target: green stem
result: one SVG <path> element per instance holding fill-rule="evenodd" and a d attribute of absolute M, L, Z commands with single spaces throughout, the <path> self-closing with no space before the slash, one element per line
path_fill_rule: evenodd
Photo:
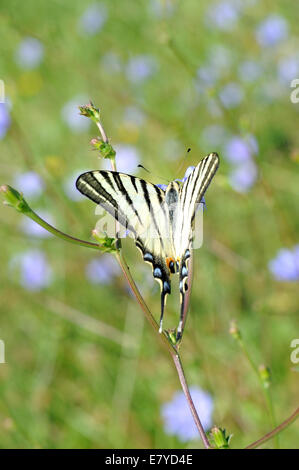
<path fill-rule="evenodd" d="M 33 220 L 38 224 L 57 237 L 69 242 L 72 243 L 89 248 L 100 249 L 100 248 L 99 244 L 87 241 L 74 237 L 71 236 L 57 229 L 51 225 L 49 224 L 39 216 L 33 211 L 30 212 L 26 214 L 26 215 Z"/>
<path fill-rule="evenodd" d="M 268 433 L 258 440 L 246 447 L 246 449 L 253 449 L 258 448 L 258 447 L 266 442 L 276 436 L 285 429 L 296 420 L 299 416 L 299 407 L 298 407 L 293 414 L 282 423 L 270 432 Z"/>
<path fill-rule="evenodd" d="M 265 388 L 265 386 L 258 369 L 251 357 L 241 337 L 238 337 L 238 342 L 244 354 L 256 375 L 261 385 L 264 396 L 267 406 L 271 425 L 274 429 L 276 427 L 276 423 L 274 411 L 273 404 L 269 388 Z M 277 435 L 275 438 L 275 447 L 279 449 L 279 439 Z"/>

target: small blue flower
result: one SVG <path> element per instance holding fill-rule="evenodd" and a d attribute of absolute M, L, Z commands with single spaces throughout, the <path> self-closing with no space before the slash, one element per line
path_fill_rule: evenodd
<path fill-rule="evenodd" d="M 28 290 L 33 291 L 38 291 L 46 287 L 51 283 L 52 277 L 52 270 L 48 263 L 45 255 L 42 251 L 37 249 L 32 249 L 34 250 L 29 250 L 21 254 L 16 255 L 11 259 L 10 266 L 14 273 L 17 269 L 20 273 L 20 282 L 23 287 Z"/>
<path fill-rule="evenodd" d="M 286 39 L 288 35 L 288 24 L 286 20 L 282 17 L 278 15 L 272 14 L 265 19 L 258 27 L 256 31 L 256 38 L 259 44 L 263 47 L 269 47 L 274 46 Z"/>
<path fill-rule="evenodd" d="M 165 191 L 167 188 L 167 184 L 156 184 L 156 186 Z"/>
<path fill-rule="evenodd" d="M 149 7 L 149 11 L 158 18 L 170 17 L 173 14 L 174 10 L 174 5 L 172 0 L 150 0 Z"/>
<path fill-rule="evenodd" d="M 208 10 L 206 18 L 206 22 L 208 27 L 215 27 L 220 30 L 227 31 L 231 31 L 235 26 L 237 22 L 239 17 L 239 13 L 238 9 L 234 6 L 232 2 L 228 1 L 220 1 L 222 2 L 213 3 L 211 7 Z"/>
<path fill-rule="evenodd" d="M 71 201 L 79 202 L 85 199 L 85 198 L 77 189 L 75 185 L 75 183 L 79 175 L 89 170 L 85 169 L 80 169 L 82 170 L 77 170 L 71 173 L 70 175 L 66 177 L 63 183 L 63 188 L 65 193 Z"/>
<path fill-rule="evenodd" d="M 62 108 L 61 113 L 62 118 L 65 123 L 74 133 L 78 133 L 85 132 L 89 129 L 90 125 L 90 119 L 88 119 L 84 116 L 80 115 L 78 107 L 84 103 L 88 102 L 88 97 L 80 95 L 67 102 Z"/>
<path fill-rule="evenodd" d="M 248 60 L 241 63 L 238 69 L 239 76 L 242 81 L 247 82 L 253 82 L 255 81 L 261 76 L 262 70 L 261 66 L 255 61 L 251 60 Z"/>
<path fill-rule="evenodd" d="M 209 48 L 208 55 L 209 59 L 208 60 L 209 65 L 215 70 L 219 73 L 219 75 L 228 70 L 232 65 L 232 53 L 228 48 L 221 44 L 214 44 Z"/>
<path fill-rule="evenodd" d="M 243 90 L 239 84 L 232 82 L 224 86 L 220 92 L 219 97 L 224 107 L 228 108 L 228 109 L 237 107 L 241 102 L 243 100 L 244 94 Z"/>
<path fill-rule="evenodd" d="M 193 420 L 187 401 L 183 392 L 177 392 L 169 403 L 164 404 L 161 408 L 161 412 L 164 422 L 164 428 L 166 433 L 170 435 L 176 435 L 183 443 L 193 439 L 200 439 L 198 432 Z M 205 431 L 211 428 L 212 424 L 213 402 L 211 395 L 195 386 L 189 387 L 191 396 Z"/>
<path fill-rule="evenodd" d="M 78 29 L 81 34 L 93 35 L 99 32 L 103 27 L 107 19 L 108 14 L 105 5 L 98 3 L 93 4 L 89 5 L 82 15 L 79 21 L 78 25 Z"/>
<path fill-rule="evenodd" d="M 198 85 L 197 89 L 200 91 L 201 87 L 205 86 L 206 87 L 210 87 L 214 86 L 219 77 L 219 74 L 217 70 L 213 67 L 209 65 L 205 65 L 200 67 L 197 69 L 197 75 L 196 86 Z"/>
<path fill-rule="evenodd" d="M 258 174 L 256 165 L 253 161 L 249 161 L 237 166 L 230 172 L 229 181 L 232 188 L 241 193 L 245 193 L 245 192 L 249 191 L 255 182 Z"/>
<path fill-rule="evenodd" d="M 298 56 L 294 56 L 292 57 L 286 57 L 279 61 L 278 66 L 278 76 L 282 83 L 289 85 L 290 83 L 293 79 L 298 77 L 299 73 L 299 58 Z"/>
<path fill-rule="evenodd" d="M 52 234 L 31 219 L 27 217 L 23 217 L 21 220 L 21 228 L 24 234 L 28 235 L 29 236 L 40 238 L 48 238 L 52 236 Z M 51 225 L 55 225 L 53 218 L 49 213 L 41 210 L 42 211 L 37 211 L 40 217 L 45 220 L 45 221 Z"/>
<path fill-rule="evenodd" d="M 103 254 L 101 257 L 93 259 L 87 264 L 86 269 L 86 278 L 94 284 L 108 284 L 112 281 L 114 277 L 118 276 L 120 273 L 120 269 L 114 257 L 108 254 Z"/>
<path fill-rule="evenodd" d="M 8 108 L 6 103 L 0 103 L 0 139 L 3 139 L 5 136 L 11 124 L 11 120 Z"/>
<path fill-rule="evenodd" d="M 132 106 L 130 106 L 125 109 L 124 114 L 124 121 L 132 124 L 139 127 L 143 125 L 145 121 L 146 118 L 144 113 L 139 108 Z"/>
<path fill-rule="evenodd" d="M 20 174 L 17 174 L 14 179 L 14 185 L 18 191 L 22 192 L 25 197 L 34 198 L 38 198 L 42 193 L 44 189 L 44 183 L 41 177 L 36 173 L 31 171 Z"/>
<path fill-rule="evenodd" d="M 144 82 L 145 80 L 149 78 L 155 73 L 157 69 L 157 65 L 156 61 L 153 57 L 145 55 L 140 55 L 132 58 L 129 61 L 126 68 L 126 73 L 128 80 L 135 84 Z"/>
<path fill-rule="evenodd" d="M 195 168 L 195 166 L 189 166 L 186 170 L 183 178 L 183 182 L 185 182 L 188 177 L 193 171 Z"/>
<path fill-rule="evenodd" d="M 130 173 L 135 172 L 140 162 L 140 155 L 138 150 L 135 146 L 127 144 L 118 144 L 114 146 L 116 153 L 116 164 L 118 172 Z M 106 159 L 103 163 L 103 166 L 110 171 L 111 167 L 110 162 Z"/>
<path fill-rule="evenodd" d="M 41 62 L 43 58 L 44 54 L 44 48 L 42 43 L 37 39 L 32 37 L 28 37 L 22 40 L 16 51 L 15 56 L 15 60 L 17 64 L 21 67 L 25 69 L 33 69 L 37 67 Z"/>
<path fill-rule="evenodd" d="M 247 141 L 238 136 L 234 136 L 229 140 L 227 142 L 224 149 L 224 156 L 230 163 L 237 164 L 243 163 L 249 161 L 251 158 L 252 153 L 249 145 Z"/>
<path fill-rule="evenodd" d="M 272 273 L 276 280 L 281 281 L 299 281 L 299 245 L 296 245 L 292 250 L 286 249 L 281 249 L 277 254 L 275 258 L 269 262 L 269 269 L 271 273 Z"/>
<path fill-rule="evenodd" d="M 163 154 L 167 160 L 174 161 L 181 157 L 186 151 L 181 141 L 178 140 L 173 138 L 170 138 L 164 142 L 163 149 Z"/>
<path fill-rule="evenodd" d="M 111 74 L 115 74 L 120 72 L 121 71 L 123 67 L 121 61 L 119 57 L 116 53 L 112 52 L 107 52 L 101 59 L 100 63 L 102 68 L 107 72 Z"/>
<path fill-rule="evenodd" d="M 223 145 L 226 142 L 227 138 L 227 130 L 223 127 L 221 125 L 215 124 L 214 125 L 206 126 L 208 127 L 204 128 L 201 134 L 201 139 L 203 140 L 204 144 L 208 146 L 219 147 Z"/>

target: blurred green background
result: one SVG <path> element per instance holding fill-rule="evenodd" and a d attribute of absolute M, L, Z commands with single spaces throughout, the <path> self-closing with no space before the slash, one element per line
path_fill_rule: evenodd
<path fill-rule="evenodd" d="M 191 305 L 181 351 L 188 382 L 210 394 L 214 404 L 212 422 L 233 433 L 232 448 L 244 447 L 272 429 L 261 386 L 237 343 L 228 332 L 232 318 L 237 321 L 247 348 L 257 366 L 263 363 L 272 370 L 271 392 L 277 425 L 298 407 L 298 367 L 290 361 L 292 339 L 299 338 L 298 299 L 299 255 L 295 248 L 298 241 L 299 146 L 298 123 L 299 104 L 290 102 L 291 81 L 299 76 L 299 10 L 294 1 L 218 1 L 108 0 L 97 3 L 77 1 L 0 1 L 0 76 L 5 86 L 5 103 L 0 106 L 0 184 L 10 184 L 23 192 L 30 206 L 60 229 L 72 235 L 90 240 L 96 220 L 93 203 L 76 195 L 75 180 L 82 171 L 105 167 L 88 143 L 98 132 L 86 118 L 78 117 L 76 107 L 92 100 L 101 110 L 105 129 L 118 152 L 118 168 L 159 183 L 182 177 L 188 166 L 196 164 L 207 152 L 218 151 L 221 159 L 220 168 L 206 195 L 203 248 L 195 251 L 195 271 Z M 161 408 L 181 388 L 171 360 L 144 319 L 113 259 L 44 235 L 13 209 L 1 206 L 1 272 L 0 337 L 5 343 L 5 364 L 0 364 L 0 446 L 12 448 L 161 448 L 202 447 L 200 440 L 184 440 L 165 432 Z M 124 242 L 124 249 L 137 284 L 158 320 L 160 305 L 159 289 L 130 239 Z M 170 328 L 178 324 L 178 296 L 174 293 L 168 300 L 164 326 Z M 298 447 L 299 432 L 297 422 L 280 435 L 280 447 Z M 136 167 L 140 163 L 151 171 L 151 175 Z"/>

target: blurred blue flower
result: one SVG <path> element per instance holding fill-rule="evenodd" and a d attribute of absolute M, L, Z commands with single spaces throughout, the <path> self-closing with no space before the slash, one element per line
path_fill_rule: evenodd
<path fill-rule="evenodd" d="M 37 67 L 41 62 L 43 58 L 44 54 L 44 48 L 42 43 L 37 39 L 32 37 L 28 37 L 23 39 L 19 45 L 15 53 L 15 60 L 17 64 L 21 67 L 25 69 L 33 69 Z"/>
<path fill-rule="evenodd" d="M 149 5 L 149 11 L 158 18 L 168 17 L 171 16 L 174 11 L 174 5 L 172 0 L 150 0 Z"/>
<path fill-rule="evenodd" d="M 224 31 L 229 31 L 234 28 L 239 17 L 239 12 L 235 5 L 230 1 L 220 1 L 222 2 L 213 3 L 209 8 L 207 12 L 206 19 L 207 26 L 212 27 L 212 26 Z"/>
<path fill-rule="evenodd" d="M 135 172 L 140 162 L 140 155 L 138 150 L 135 146 L 127 144 L 118 144 L 114 146 L 116 153 L 116 164 L 118 172 L 130 173 Z M 110 161 L 106 160 L 102 163 L 105 169 L 111 170 Z"/>
<path fill-rule="evenodd" d="M 142 110 L 141 110 L 136 107 L 132 106 L 129 106 L 125 108 L 124 115 L 124 121 L 132 124 L 136 126 L 142 126 L 144 123 L 146 118 L 145 115 Z"/>
<path fill-rule="evenodd" d="M 248 161 L 243 164 L 238 165 L 232 170 L 229 176 L 229 182 L 233 189 L 241 193 L 247 192 L 252 187 L 256 180 L 258 174 L 256 164 L 252 161 Z"/>
<path fill-rule="evenodd" d="M 229 83 L 223 87 L 219 94 L 219 97 L 224 107 L 228 108 L 233 108 L 239 105 L 243 99 L 244 95 L 244 94 L 243 90 L 239 84 L 232 82 Z"/>
<path fill-rule="evenodd" d="M 156 184 L 156 186 L 165 191 L 167 188 L 167 184 Z"/>
<path fill-rule="evenodd" d="M 32 171 L 31 171 L 15 175 L 14 181 L 14 185 L 18 191 L 22 192 L 25 197 L 34 198 L 39 197 L 42 193 L 44 189 L 44 183 L 41 177 L 36 173 Z"/>
<path fill-rule="evenodd" d="M 204 128 L 201 134 L 201 138 L 203 141 L 205 145 L 210 146 L 218 147 L 222 145 L 226 142 L 227 138 L 227 131 L 223 126 L 216 124 L 208 126 Z"/>
<path fill-rule="evenodd" d="M 23 217 L 21 220 L 21 224 L 20 225 L 22 230 L 24 234 L 35 237 L 40 238 L 48 238 L 52 236 L 54 236 L 53 235 L 41 226 L 32 220 L 27 217 Z M 53 217 L 47 212 L 43 211 L 44 210 L 39 211 L 37 210 L 38 215 L 48 223 L 51 225 L 55 225 Z"/>
<path fill-rule="evenodd" d="M 196 166 L 189 166 L 186 170 L 183 178 L 183 182 L 185 182 L 188 177 L 193 171 L 195 167 Z"/>
<path fill-rule="evenodd" d="M 209 65 L 220 74 L 227 70 L 231 67 L 232 63 L 232 53 L 228 48 L 221 44 L 213 44 L 213 46 L 209 48 L 208 55 L 209 59 L 208 60 Z"/>
<path fill-rule="evenodd" d="M 196 87 L 198 91 L 204 91 L 205 87 L 210 87 L 214 86 L 219 77 L 219 74 L 217 70 L 213 67 L 209 65 L 204 65 L 206 66 L 202 66 L 197 69 L 197 74 Z M 205 86 L 204 88 L 202 87 Z"/>
<path fill-rule="evenodd" d="M 86 199 L 77 189 L 75 185 L 76 181 L 80 174 L 84 173 L 85 172 L 89 170 L 85 169 L 80 169 L 82 170 L 77 170 L 73 172 L 68 176 L 64 179 L 63 186 L 64 191 L 68 198 L 72 200 L 72 201 L 79 202 L 85 199 Z"/>
<path fill-rule="evenodd" d="M 165 155 L 165 158 L 171 161 L 174 161 L 183 156 L 185 152 L 186 151 L 182 143 L 182 142 L 177 139 L 173 138 L 170 138 L 165 141 L 164 140 L 163 149 L 163 155 Z"/>
<path fill-rule="evenodd" d="M 122 65 L 121 61 L 119 57 L 116 53 L 112 52 L 107 52 L 106 54 L 102 56 L 100 63 L 102 68 L 104 68 L 106 72 L 111 73 L 109 74 L 119 73 L 122 69 Z"/>
<path fill-rule="evenodd" d="M 257 62 L 252 60 L 248 60 L 243 62 L 239 65 L 238 72 L 240 79 L 244 81 L 245 82 L 253 82 L 258 79 L 261 75 L 262 71 L 261 65 Z"/>
<path fill-rule="evenodd" d="M 175 435 L 183 442 L 184 442 L 194 439 L 200 439 L 197 428 L 194 423 L 193 418 L 186 399 L 184 393 L 180 391 L 175 394 L 172 400 L 161 407 L 161 412 L 164 422 L 164 429 L 167 434 L 171 435 Z M 195 386 L 189 387 L 191 396 L 203 426 L 206 431 L 210 429 L 212 425 L 213 401 L 211 395 Z"/>
<path fill-rule="evenodd" d="M 275 278 L 279 281 L 295 281 L 299 280 L 299 245 L 296 245 L 293 250 L 285 249 L 281 249 L 277 254 L 275 258 L 269 262 L 269 269 Z"/>
<path fill-rule="evenodd" d="M 278 66 L 278 76 L 281 81 L 282 82 L 289 86 L 291 81 L 295 78 L 297 78 L 299 74 L 299 58 L 298 56 L 294 56 L 292 57 L 283 58 L 283 59 L 279 61 Z"/>
<path fill-rule="evenodd" d="M 61 113 L 62 118 L 65 123 L 73 132 L 78 133 L 84 132 L 88 130 L 90 126 L 90 119 L 86 118 L 86 117 L 79 114 L 80 112 L 78 106 L 86 103 L 89 101 L 87 97 L 82 95 L 78 95 L 63 106 Z"/>
<path fill-rule="evenodd" d="M 37 291 L 42 289 L 50 284 L 52 279 L 52 270 L 47 261 L 45 254 L 40 250 L 36 249 L 32 249 L 25 252 L 21 254 L 16 255 L 12 258 L 10 263 L 10 267 L 14 274 L 17 270 L 20 274 L 20 282 L 23 287 L 28 290 L 33 291 Z"/>
<path fill-rule="evenodd" d="M 287 38 L 288 34 L 288 24 L 286 20 L 281 16 L 274 14 L 272 14 L 265 19 L 258 27 L 256 31 L 256 38 L 259 44 L 263 47 L 267 47 L 274 46 Z"/>
<path fill-rule="evenodd" d="M 11 120 L 8 108 L 6 103 L 0 103 L 0 139 L 3 139 L 5 136 L 11 124 Z"/>
<path fill-rule="evenodd" d="M 212 117 L 215 118 L 221 118 L 223 114 L 222 110 L 218 103 L 214 98 L 210 97 L 206 103 L 207 110 Z"/>
<path fill-rule="evenodd" d="M 87 264 L 86 269 L 86 278 L 94 284 L 108 284 L 112 281 L 114 277 L 118 276 L 120 273 L 120 269 L 114 257 L 109 254 L 103 254 L 101 257 L 93 259 Z"/>
<path fill-rule="evenodd" d="M 151 77 L 157 70 L 157 65 L 156 61 L 153 57 L 145 55 L 137 55 L 139 56 L 132 57 L 129 61 L 126 67 L 126 73 L 128 80 L 135 84 L 140 83 Z"/>
<path fill-rule="evenodd" d="M 257 141 L 254 136 L 249 135 L 244 138 L 238 136 L 234 136 L 229 140 L 227 142 L 224 148 L 224 153 L 223 151 L 224 156 L 230 163 L 234 164 L 238 164 L 242 163 L 247 162 L 251 159 L 253 153 L 257 153 L 258 149 Z"/>
<path fill-rule="evenodd" d="M 108 14 L 105 5 L 98 3 L 93 4 L 89 5 L 80 18 L 78 25 L 78 29 L 81 34 L 93 35 L 100 31 L 104 25 L 107 19 Z"/>

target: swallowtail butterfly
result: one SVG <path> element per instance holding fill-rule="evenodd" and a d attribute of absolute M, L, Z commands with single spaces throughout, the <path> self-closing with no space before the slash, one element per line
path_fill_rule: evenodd
<path fill-rule="evenodd" d="M 152 265 L 154 278 L 159 282 L 161 289 L 161 303 L 160 330 L 161 333 L 164 309 L 167 295 L 171 292 L 170 274 L 179 272 L 180 305 L 180 319 L 177 331 L 177 339 L 180 339 L 182 334 L 185 294 L 188 288 L 188 260 L 191 254 L 196 206 L 200 203 L 219 165 L 219 158 L 216 153 L 212 153 L 202 159 L 183 183 L 176 181 L 170 182 L 165 190 L 153 184 L 134 176 L 114 171 L 95 170 L 84 173 L 77 178 L 76 186 L 79 191 L 107 211 L 122 225 L 132 232 L 136 246 L 140 249 L 144 260 Z"/>

